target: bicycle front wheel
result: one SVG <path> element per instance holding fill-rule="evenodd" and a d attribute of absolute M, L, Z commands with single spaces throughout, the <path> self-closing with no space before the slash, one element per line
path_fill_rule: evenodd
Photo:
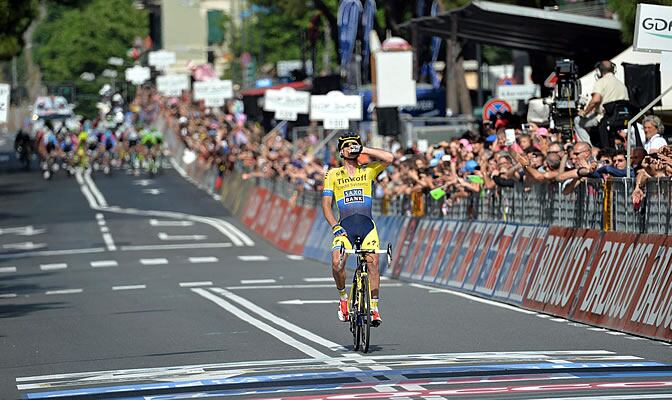
<path fill-rule="evenodd" d="M 367 353 L 369 348 L 370 340 L 371 315 L 370 310 L 370 293 L 368 277 L 366 274 L 361 277 L 360 313 L 362 320 L 360 327 L 361 331 L 362 352 Z"/>
<path fill-rule="evenodd" d="M 356 273 L 352 284 L 350 297 L 349 310 L 350 329 L 353 336 L 353 347 L 354 351 L 358 351 L 360 344 L 361 326 L 359 323 L 359 314 L 358 312 L 361 301 L 360 296 L 360 291 L 358 285 L 358 281 Z"/>

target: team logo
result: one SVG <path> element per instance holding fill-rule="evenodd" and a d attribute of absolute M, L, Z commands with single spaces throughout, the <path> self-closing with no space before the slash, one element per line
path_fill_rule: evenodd
<path fill-rule="evenodd" d="M 352 190 L 348 190 L 344 191 L 344 203 L 346 204 L 355 202 L 359 202 L 364 203 L 363 189 L 350 189 Z"/>

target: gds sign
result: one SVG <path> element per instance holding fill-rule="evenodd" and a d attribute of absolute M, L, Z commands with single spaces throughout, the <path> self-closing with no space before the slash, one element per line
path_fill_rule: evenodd
<path fill-rule="evenodd" d="M 648 4 L 638 4 L 633 49 L 639 51 L 650 51 L 655 52 L 668 51 L 672 51 L 672 7 Z"/>

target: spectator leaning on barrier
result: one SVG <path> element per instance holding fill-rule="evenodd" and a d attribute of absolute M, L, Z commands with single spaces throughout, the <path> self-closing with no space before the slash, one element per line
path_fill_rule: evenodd
<path fill-rule="evenodd" d="M 643 127 L 646 140 L 644 143 L 644 148 L 648 154 L 656 153 L 661 148 L 667 145 L 666 140 L 661 136 L 664 131 L 664 126 L 660 118 L 656 116 L 651 115 L 645 117 L 643 120 Z"/>

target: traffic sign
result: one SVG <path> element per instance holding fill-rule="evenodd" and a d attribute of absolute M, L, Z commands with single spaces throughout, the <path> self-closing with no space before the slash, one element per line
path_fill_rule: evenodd
<path fill-rule="evenodd" d="M 544 82 L 544 87 L 549 88 L 554 88 L 557 84 L 558 78 L 555 72 L 552 72 L 546 79 Z"/>
<path fill-rule="evenodd" d="M 496 91 L 497 97 L 506 101 L 528 100 L 533 97 L 539 96 L 540 90 L 539 85 L 532 84 L 530 85 L 506 85 L 498 86 Z"/>
<path fill-rule="evenodd" d="M 495 98 L 485 103 L 483 107 L 483 111 L 482 116 L 483 120 L 489 120 L 493 117 L 498 113 L 512 112 L 512 108 L 507 102 L 501 99 Z"/>
<path fill-rule="evenodd" d="M 496 84 L 496 86 L 508 86 L 517 84 L 517 82 L 514 77 L 506 76 L 499 79 L 498 80 Z"/>

